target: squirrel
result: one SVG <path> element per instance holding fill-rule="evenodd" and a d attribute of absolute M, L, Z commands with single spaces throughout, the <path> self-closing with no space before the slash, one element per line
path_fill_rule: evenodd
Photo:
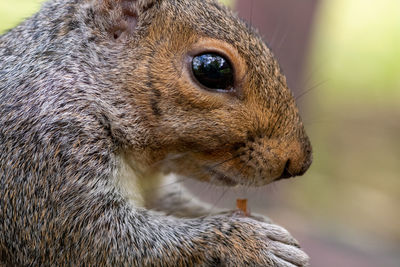
<path fill-rule="evenodd" d="M 295 239 L 282 227 L 253 217 L 230 212 L 208 215 L 199 201 L 192 203 L 187 196 L 161 186 L 186 177 L 222 186 L 260 186 L 282 179 L 301 175 L 311 166 L 312 150 L 292 94 L 277 61 L 256 30 L 242 21 L 229 9 L 212 0 L 51 0 L 43 5 L 40 11 L 0 37 L 0 265 L 11 266 L 307 266 L 309 260 Z"/>

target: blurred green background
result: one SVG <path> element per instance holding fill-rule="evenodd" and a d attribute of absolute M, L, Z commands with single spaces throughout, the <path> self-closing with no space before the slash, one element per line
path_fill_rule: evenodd
<path fill-rule="evenodd" d="M 302 242 L 303 246 L 313 259 L 313 266 L 400 266 L 400 77 L 400 0 L 367 1 L 363 0 L 326 0 L 319 2 L 307 55 L 307 63 L 303 72 L 306 93 L 298 99 L 303 115 L 304 122 L 314 147 L 314 162 L 308 173 L 302 178 L 280 182 L 265 189 L 257 189 L 255 193 L 236 189 L 220 198 L 217 188 L 214 201 L 216 205 L 232 206 L 233 200 L 240 194 L 250 198 L 250 203 L 256 212 L 265 212 L 277 222 L 289 228 Z M 12 27 L 38 9 L 41 1 L 23 0 L 0 0 L 0 33 Z M 235 8 L 235 2 L 227 0 L 223 2 Z M 255 0 L 253 9 L 257 9 Z"/>
<path fill-rule="evenodd" d="M 310 211 L 315 208 L 319 210 L 319 215 L 328 218 L 332 217 L 345 227 L 351 226 L 398 242 L 400 241 L 400 65 L 400 0 L 369 1 L 359 0 L 322 1 L 317 18 L 308 69 L 315 71 L 312 78 L 315 82 L 324 81 L 326 82 L 311 92 L 306 101 L 310 107 L 304 116 L 315 148 L 314 165 L 310 174 L 292 193 L 301 199 L 298 207 Z M 308 117 L 316 121 L 307 124 Z M 316 191 L 314 186 L 322 187 Z"/>

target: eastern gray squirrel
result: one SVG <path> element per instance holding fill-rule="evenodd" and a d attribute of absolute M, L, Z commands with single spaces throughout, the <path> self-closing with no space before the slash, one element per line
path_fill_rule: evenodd
<path fill-rule="evenodd" d="M 143 190 L 182 177 L 189 177 L 215 184 L 230 185 L 260 186 L 279 179 L 302 175 L 311 163 L 311 145 L 305 132 L 292 95 L 276 60 L 256 32 L 224 7 L 212 0 L 53 0 L 44 4 L 39 12 L 0 37 L 0 265 L 13 266 L 307 266 L 308 258 L 288 232 L 279 226 L 229 212 L 210 216 L 202 215 L 200 204 L 195 207 L 169 190 Z"/>

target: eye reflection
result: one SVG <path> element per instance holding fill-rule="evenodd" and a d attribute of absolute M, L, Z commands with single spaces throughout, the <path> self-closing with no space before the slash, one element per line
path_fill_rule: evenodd
<path fill-rule="evenodd" d="M 192 65 L 193 74 L 200 84 L 210 89 L 228 90 L 232 89 L 234 83 L 233 70 L 229 61 L 222 56 L 214 53 L 206 53 L 200 55 L 193 58 Z"/>

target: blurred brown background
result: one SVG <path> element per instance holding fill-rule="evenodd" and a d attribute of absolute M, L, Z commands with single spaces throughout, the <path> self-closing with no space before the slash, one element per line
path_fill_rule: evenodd
<path fill-rule="evenodd" d="M 297 95 L 303 90 L 304 84 L 303 76 L 309 48 L 310 39 L 312 32 L 312 27 L 318 5 L 318 0 L 304 0 L 300 1 L 288 0 L 255 0 L 251 1 L 247 0 L 236 1 L 235 7 L 241 17 L 251 24 L 258 28 L 265 41 L 276 55 L 288 79 L 288 85 Z"/>
<path fill-rule="evenodd" d="M 291 231 L 311 257 L 313 267 L 353 267 L 400 266 L 400 53 L 400 0 L 367 1 L 361 0 L 220 0 L 238 10 L 240 16 L 259 29 L 279 60 L 300 106 L 306 128 L 314 147 L 314 162 L 310 170 L 302 177 L 255 189 L 235 188 L 220 188 L 191 181 L 186 183 L 214 206 L 234 208 L 237 197 L 248 198 L 253 212 L 265 214 Z M 0 0 L 0 32 L 15 25 L 38 9 L 41 0 Z"/>
<path fill-rule="evenodd" d="M 213 205 L 234 208 L 235 199 L 239 196 L 249 198 L 253 211 L 266 214 L 276 222 L 286 227 L 300 240 L 303 247 L 310 255 L 312 266 L 323 267 L 337 266 L 354 267 L 358 266 L 371 267 L 381 266 L 400 267 L 400 62 L 400 0 L 371 1 L 355 0 L 238 0 L 224 2 L 234 7 L 242 18 L 258 28 L 280 62 L 300 107 L 305 125 L 314 147 L 314 164 L 305 176 L 288 181 L 279 182 L 260 189 L 219 189 L 203 185 L 207 198 Z M 202 186 L 195 183 L 197 188 Z"/>

